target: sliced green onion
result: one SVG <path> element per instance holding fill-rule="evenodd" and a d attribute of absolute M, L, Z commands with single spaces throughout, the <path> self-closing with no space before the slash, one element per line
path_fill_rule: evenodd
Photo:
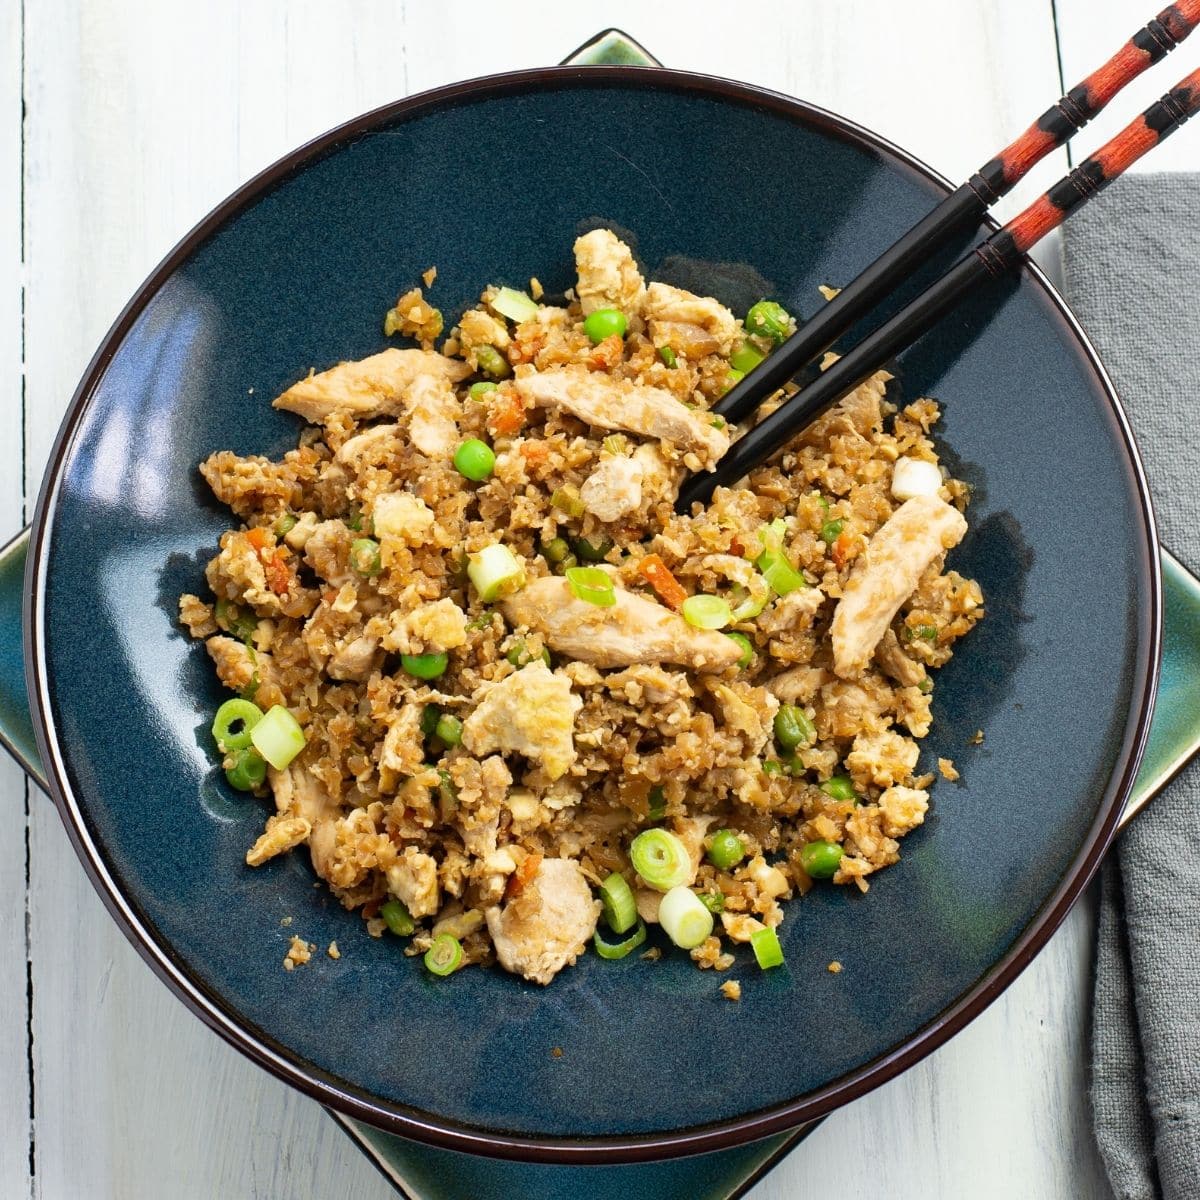
<path fill-rule="evenodd" d="M 383 919 L 389 930 L 393 935 L 402 937 L 411 935 L 415 930 L 415 923 L 404 904 L 394 898 L 384 903 L 379 910 L 379 914 Z"/>
<path fill-rule="evenodd" d="M 435 737 L 438 722 L 441 717 L 441 711 L 434 703 L 424 706 L 420 720 L 420 730 L 424 737 Z"/>
<path fill-rule="evenodd" d="M 648 819 L 653 822 L 662 821 L 666 814 L 666 806 L 664 788 L 660 785 L 654 785 L 648 794 Z"/>
<path fill-rule="evenodd" d="M 724 384 L 724 391 L 728 391 L 744 378 L 745 372 L 732 367 L 727 373 Z"/>
<path fill-rule="evenodd" d="M 674 944 L 682 949 L 691 950 L 703 943 L 712 933 L 714 922 L 713 914 L 690 888 L 683 886 L 672 887 L 663 897 L 659 909 L 659 921 L 663 929 Z"/>
<path fill-rule="evenodd" d="M 492 448 L 480 439 L 471 438 L 461 442 L 453 457 L 453 466 L 467 479 L 476 482 L 483 482 L 492 476 L 495 466 L 496 456 Z"/>
<path fill-rule="evenodd" d="M 811 879 L 831 879 L 836 872 L 843 856 L 842 845 L 824 840 L 816 840 L 805 844 L 801 849 L 799 854 L 801 866 Z"/>
<path fill-rule="evenodd" d="M 498 386 L 495 382 L 489 381 L 479 381 L 472 384 L 468 390 L 468 395 L 470 399 L 481 402 L 485 402 L 485 399 L 490 392 L 496 391 Z"/>
<path fill-rule="evenodd" d="M 363 537 L 353 541 L 350 548 L 349 559 L 352 569 L 360 576 L 369 578 L 379 574 L 382 568 L 380 546 L 378 542 L 373 539 Z"/>
<path fill-rule="evenodd" d="M 809 586 L 802 574 L 793 567 L 782 554 L 766 551 L 756 561 L 757 567 L 773 591 L 780 596 L 786 595 L 791 592 Z"/>
<path fill-rule="evenodd" d="M 725 418 L 718 414 L 712 416 L 709 423 L 712 427 L 720 429 L 725 428 L 726 424 Z"/>
<path fill-rule="evenodd" d="M 510 548 L 497 542 L 470 556 L 467 574 L 483 602 L 491 603 L 520 589 L 526 582 L 525 568 Z"/>
<path fill-rule="evenodd" d="M 438 790 L 439 798 L 439 816 L 445 822 L 450 821 L 456 813 L 458 806 L 458 794 L 457 789 L 448 771 L 441 768 L 438 772 L 439 778 Z"/>
<path fill-rule="evenodd" d="M 675 352 L 671 346 L 664 345 L 657 348 L 660 357 L 665 366 L 671 369 L 675 368 L 677 364 L 677 358 Z"/>
<path fill-rule="evenodd" d="M 781 775 L 785 773 L 785 767 L 783 763 L 778 760 L 765 760 L 761 766 L 762 774 L 773 777 Z"/>
<path fill-rule="evenodd" d="M 415 655 L 401 654 L 401 666 L 406 673 L 420 679 L 429 680 L 437 678 L 444 674 L 448 667 L 449 658 L 447 653 L 443 652 Z"/>
<path fill-rule="evenodd" d="M 363 521 L 361 509 L 357 506 L 352 506 L 348 517 L 345 521 L 347 528 L 354 532 L 361 532 L 363 527 Z"/>
<path fill-rule="evenodd" d="M 820 790 L 834 799 L 840 801 L 847 801 L 856 799 L 856 793 L 850 777 L 845 774 L 832 777 L 820 785 Z"/>
<path fill-rule="evenodd" d="M 513 666 L 519 668 L 526 666 L 533 660 L 533 656 L 523 640 L 518 639 L 509 649 L 505 656 L 507 661 Z M 548 668 L 552 666 L 552 660 L 549 652 L 544 646 L 539 656 Z"/>
<path fill-rule="evenodd" d="M 751 946 L 760 969 L 766 970 L 782 965 L 785 961 L 782 947 L 776 929 L 766 927 L 751 934 Z"/>
<path fill-rule="evenodd" d="M 725 906 L 725 897 L 723 893 L 719 892 L 704 892 L 698 894 L 699 900 L 708 910 L 711 914 L 718 915 L 723 911 Z"/>
<path fill-rule="evenodd" d="M 442 934 L 434 938 L 424 957 L 424 964 L 429 971 L 436 976 L 443 977 L 451 975 L 461 964 L 463 956 L 462 946 L 457 938 L 449 934 Z"/>
<path fill-rule="evenodd" d="M 605 879 L 600 889 L 604 915 L 609 926 L 615 934 L 624 933 L 634 925 L 638 918 L 636 902 L 632 889 L 621 874 L 614 872 Z"/>
<path fill-rule="evenodd" d="M 820 539 L 828 544 L 832 544 L 837 539 L 844 529 L 845 523 L 844 519 L 839 518 L 824 522 L 820 531 Z"/>
<path fill-rule="evenodd" d="M 759 616 L 771 598 L 771 589 L 760 573 L 753 576 L 748 586 L 744 587 L 740 584 L 735 585 L 733 591 L 735 606 L 732 611 L 732 620 L 736 623 L 752 620 Z"/>
<path fill-rule="evenodd" d="M 551 506 L 574 518 L 582 517 L 586 510 L 585 506 L 578 493 L 573 487 L 565 486 L 554 491 L 550 499 Z"/>
<path fill-rule="evenodd" d="M 742 342 L 734 350 L 729 359 L 729 366 L 744 373 L 750 372 L 764 361 L 765 357 L 752 343 Z"/>
<path fill-rule="evenodd" d="M 564 572 L 570 589 L 574 596 L 580 600 L 599 607 L 610 607 L 616 604 L 615 588 L 611 577 L 602 569 L 594 567 L 571 567 Z"/>
<path fill-rule="evenodd" d="M 511 373 L 511 368 L 506 358 L 492 345 L 484 345 L 476 348 L 475 353 L 476 361 L 480 372 L 494 379 L 507 378 Z"/>
<path fill-rule="evenodd" d="M 251 743 L 251 732 L 264 716 L 263 711 L 247 699 L 230 699 L 221 704 L 215 715 L 212 726 L 212 735 L 221 751 L 237 751 L 247 748 Z"/>
<path fill-rule="evenodd" d="M 755 657 L 755 648 L 749 637 L 742 633 L 734 631 L 726 631 L 725 634 L 740 647 L 742 652 L 738 660 L 738 666 L 743 669 L 751 664 Z"/>
<path fill-rule="evenodd" d="M 711 836 L 706 852 L 710 862 L 720 870 L 727 871 L 738 865 L 745 858 L 746 850 L 743 841 L 732 829 L 721 829 Z"/>
<path fill-rule="evenodd" d="M 762 300 L 753 305 L 747 313 L 743 323 L 746 330 L 753 335 L 767 338 L 778 344 L 787 337 L 791 318 L 787 311 L 778 303 L 767 300 Z"/>
<path fill-rule="evenodd" d="M 784 704 L 777 710 L 774 720 L 774 732 L 776 740 L 783 749 L 793 750 L 802 745 L 810 745 L 816 738 L 817 731 L 813 722 L 802 709 L 794 705 Z"/>
<path fill-rule="evenodd" d="M 718 597 L 706 595 L 694 595 L 687 598 L 681 605 L 680 612 L 687 623 L 696 628 L 707 630 L 719 630 L 732 622 L 732 614 L 726 601 Z"/>
<path fill-rule="evenodd" d="M 442 714 L 436 723 L 435 734 L 449 747 L 460 745 L 462 740 L 462 720 L 450 714 Z"/>
<path fill-rule="evenodd" d="M 628 322 L 625 314 L 614 308 L 596 309 L 584 319 L 583 330 L 593 344 L 598 344 L 611 336 L 624 337 L 628 327 Z"/>
<path fill-rule="evenodd" d="M 932 642 L 937 640 L 938 636 L 937 626 L 925 625 L 914 628 L 913 633 L 915 637 Z"/>
<path fill-rule="evenodd" d="M 281 705 L 275 705 L 267 711 L 253 727 L 250 735 L 252 743 L 266 761 L 277 770 L 282 770 L 304 749 L 306 742 L 304 731 L 290 711 Z"/>
<path fill-rule="evenodd" d="M 630 937 L 619 943 L 610 943 L 602 939 L 598 930 L 593 934 L 593 944 L 597 954 L 602 958 L 608 960 L 617 960 L 622 959 L 645 942 L 647 935 L 646 923 L 639 919 L 636 929 Z"/>
<path fill-rule="evenodd" d="M 284 537 L 294 529 L 297 523 L 297 519 L 295 515 L 291 513 L 285 513 L 278 518 L 273 527 L 275 534 L 279 537 Z"/>
<path fill-rule="evenodd" d="M 919 691 L 923 694 L 930 694 L 933 689 L 933 681 L 928 675 L 921 679 L 917 685 Z"/>
<path fill-rule="evenodd" d="M 571 552 L 569 544 L 565 538 L 555 537 L 541 547 L 543 555 L 552 566 L 562 563 Z"/>
<path fill-rule="evenodd" d="M 665 829 L 656 828 L 643 831 L 633 841 L 630 847 L 630 858 L 635 870 L 645 883 L 652 888 L 665 892 L 687 883 L 691 877 L 693 868 L 690 855 L 679 837 Z"/>
<path fill-rule="evenodd" d="M 602 442 L 602 446 L 605 451 L 615 456 L 623 456 L 628 453 L 629 445 L 628 439 L 622 434 L 614 434 L 604 438 Z"/>
<path fill-rule="evenodd" d="M 232 764 L 224 769 L 228 784 L 239 791 L 252 792 L 264 782 L 266 775 L 266 764 L 262 757 L 250 747 L 234 752 Z"/>
<path fill-rule="evenodd" d="M 525 321 L 537 315 L 539 306 L 526 293 L 507 287 L 501 287 L 489 302 L 492 309 L 498 313 L 518 323 Z"/>

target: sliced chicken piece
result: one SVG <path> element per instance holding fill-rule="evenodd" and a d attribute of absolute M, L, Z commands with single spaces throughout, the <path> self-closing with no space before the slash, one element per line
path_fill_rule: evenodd
<path fill-rule="evenodd" d="M 381 461 L 400 447 L 400 426 L 395 423 L 386 423 L 371 427 L 344 442 L 335 457 L 337 462 L 348 466 L 357 471 L 366 464 Z"/>
<path fill-rule="evenodd" d="M 706 467 L 713 467 L 730 443 L 726 429 L 714 427 L 706 413 L 688 408 L 666 390 L 616 379 L 577 365 L 518 377 L 514 386 L 526 405 L 564 409 L 587 423 L 604 428 L 619 429 L 670 442 L 697 453 Z"/>
<path fill-rule="evenodd" d="M 326 665 L 326 672 L 331 679 L 342 681 L 362 681 L 368 677 L 379 662 L 379 638 L 362 634 L 339 648 Z"/>
<path fill-rule="evenodd" d="M 423 706 L 407 701 L 395 715 L 389 715 L 387 732 L 382 743 L 379 764 L 382 770 L 393 771 L 402 776 L 413 776 L 422 770 L 425 755 L 424 742 L 420 726 Z"/>
<path fill-rule="evenodd" d="M 255 702 L 263 709 L 285 702 L 271 654 L 257 651 L 253 652 L 243 643 L 229 636 L 214 636 L 205 641 L 206 648 L 215 665 L 218 677 L 224 686 L 237 693 L 245 693 L 252 688 L 257 680 L 258 686 L 254 694 Z"/>
<path fill-rule="evenodd" d="M 718 632 L 693 628 L 684 619 L 661 604 L 617 587 L 614 606 L 601 608 L 576 598 L 566 580 L 557 576 L 538 579 L 501 603 L 509 623 L 539 632 L 552 650 L 599 667 L 622 667 L 642 663 L 674 663 L 697 671 L 718 672 L 736 663 L 742 651 L 735 641 Z"/>
<path fill-rule="evenodd" d="M 823 592 L 819 587 L 806 587 L 797 589 L 778 599 L 765 610 L 758 620 L 758 627 L 770 635 L 809 625 L 826 598 Z"/>
<path fill-rule="evenodd" d="M 904 687 L 919 686 L 927 676 L 924 666 L 904 653 L 894 630 L 889 625 L 874 652 L 874 661 L 886 675 Z"/>
<path fill-rule="evenodd" d="M 779 699 L 765 688 L 755 687 L 742 683 L 731 685 L 715 682 L 709 685 L 710 691 L 719 704 L 724 725 L 728 728 L 743 735 L 746 740 L 746 750 L 749 755 L 758 755 L 771 738 L 774 717 L 779 707 Z"/>
<path fill-rule="evenodd" d="M 687 851 L 692 865 L 691 875 L 686 881 L 686 886 L 691 886 L 695 881 L 705 851 L 704 842 L 708 829 L 716 820 L 715 815 L 703 815 L 692 817 L 678 817 L 673 820 L 674 830 Z"/>
<path fill-rule="evenodd" d="M 271 786 L 277 811 L 280 815 L 301 818 L 307 822 L 311 830 L 308 840 L 314 870 L 323 878 L 329 877 L 336 845 L 336 828 L 339 811 L 338 805 L 305 766 L 295 762 L 283 770 L 268 769 L 268 779 Z"/>
<path fill-rule="evenodd" d="M 642 501 L 642 481 L 645 471 L 643 463 L 634 457 L 618 456 L 602 460 L 580 488 L 580 498 L 588 512 L 604 522 L 616 521 L 639 508 Z"/>
<path fill-rule="evenodd" d="M 729 354 L 740 335 L 740 325 L 730 310 L 711 297 L 701 297 L 682 289 L 654 281 L 648 286 L 643 307 L 643 314 L 650 323 L 652 335 L 657 322 L 682 323 L 700 327 L 714 339 L 718 353 Z"/>
<path fill-rule="evenodd" d="M 539 659 L 497 683 L 487 686 L 476 708 L 463 723 L 462 740 L 467 750 L 479 757 L 497 751 L 519 753 L 540 766 L 549 780 L 553 781 L 563 776 L 575 760 L 574 723 L 583 701 L 572 692 L 570 680 L 565 676 L 553 672 Z"/>
<path fill-rule="evenodd" d="M 903 503 L 875 534 L 857 561 L 836 608 L 831 627 L 835 671 L 843 677 L 850 678 L 864 669 L 901 605 L 912 594 L 926 568 L 963 538 L 968 524 L 955 508 L 935 496 L 917 496 Z"/>
<path fill-rule="evenodd" d="M 646 287 L 629 247 L 608 229 L 596 229 L 578 238 L 574 245 L 578 279 L 576 292 L 585 316 L 598 309 L 615 307 L 630 318 L 639 314 L 646 291 Z"/>
<path fill-rule="evenodd" d="M 311 374 L 282 393 L 274 402 L 274 407 L 297 413 L 310 423 L 323 424 L 334 412 L 347 412 L 357 421 L 378 416 L 398 414 L 403 395 L 418 378 L 431 376 L 456 384 L 471 373 L 471 365 L 431 351 L 391 348 L 361 360 L 341 363 L 323 372 Z"/>
<path fill-rule="evenodd" d="M 823 668 L 804 665 L 792 668 L 769 680 L 765 685 L 770 692 L 785 703 L 809 703 L 832 677 L 829 671 Z"/>
<path fill-rule="evenodd" d="M 305 560 L 324 581 L 335 587 L 341 587 L 356 580 L 349 562 L 350 546 L 355 536 L 342 520 L 328 520 L 318 524 L 310 533 L 305 543 L 304 552 Z"/>
<path fill-rule="evenodd" d="M 504 908 L 494 907 L 487 910 L 486 919 L 499 962 L 507 970 L 544 986 L 563 968 L 574 963 L 594 932 L 601 906 L 593 897 L 579 864 L 572 859 L 548 858 L 542 861 L 534 875 Z"/>
<path fill-rule="evenodd" d="M 442 376 L 423 374 L 414 379 L 404 394 L 404 406 L 410 418 L 409 425 L 412 443 L 429 458 L 450 458 L 458 445 L 458 420 L 461 416 L 461 407 L 455 396 L 449 378 Z"/>

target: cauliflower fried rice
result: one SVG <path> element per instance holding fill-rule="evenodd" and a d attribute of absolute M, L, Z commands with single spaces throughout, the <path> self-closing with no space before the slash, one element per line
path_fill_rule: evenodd
<path fill-rule="evenodd" d="M 419 343 L 307 375 L 273 402 L 306 421 L 297 448 L 276 462 L 221 450 L 199 468 L 215 495 L 239 519 L 206 569 L 212 597 L 182 596 L 181 621 L 204 642 L 223 685 L 252 703 L 246 738 L 218 741 L 231 784 L 273 799 L 274 812 L 245 859 L 254 868 L 285 852 L 308 852 L 317 874 L 374 935 L 398 934 L 439 973 L 490 962 L 544 984 L 595 941 L 601 950 L 658 920 L 701 967 L 728 968 L 732 943 L 757 941 L 784 920 L 784 903 L 815 886 L 856 885 L 899 859 L 899 839 L 924 821 L 933 775 L 921 768 L 919 741 L 930 731 L 932 675 L 984 612 L 980 587 L 943 564 L 965 531 L 966 486 L 941 472 L 930 433 L 940 411 L 928 398 L 897 407 L 884 372 L 871 378 L 744 481 L 686 517 L 672 508 L 683 476 L 713 466 L 736 433 L 708 411 L 730 384 L 731 362 L 752 365 L 789 331 L 738 318 L 718 301 L 644 279 L 628 246 L 604 229 L 576 241 L 577 287 L 557 304 L 489 286 L 437 350 L 443 317 L 416 288 L 399 299 L 384 328 Z M 671 887 L 688 889 L 709 914 L 678 936 L 672 913 L 691 902 L 630 861 L 633 841 L 649 829 L 664 831 L 680 862 Z M 597 933 L 601 894 L 637 903 L 609 932 Z M 286 728 L 291 750 L 265 735 Z"/>

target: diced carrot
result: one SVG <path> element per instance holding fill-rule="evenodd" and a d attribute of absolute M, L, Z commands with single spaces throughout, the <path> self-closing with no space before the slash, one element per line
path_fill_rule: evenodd
<path fill-rule="evenodd" d="M 671 608 L 678 609 L 687 598 L 688 594 L 675 578 L 660 556 L 652 554 L 644 557 L 639 567 L 639 572 L 649 583 L 661 600 Z"/>
<path fill-rule="evenodd" d="M 247 539 L 254 548 L 260 551 L 266 547 L 268 542 L 268 536 L 265 529 L 261 527 L 255 527 L 248 530 L 246 534 Z"/>
<path fill-rule="evenodd" d="M 490 430 L 494 435 L 513 436 L 525 425 L 526 411 L 519 397 L 513 393 L 506 393 L 490 405 L 487 421 Z"/>
<path fill-rule="evenodd" d="M 530 463 L 542 463 L 549 457 L 549 447 L 543 439 L 523 442 L 521 449 L 522 456 Z"/>
<path fill-rule="evenodd" d="M 624 354 L 624 341 L 618 334 L 612 334 L 597 344 L 593 349 L 589 359 L 589 365 L 594 369 L 610 369 L 621 362 Z"/>
<path fill-rule="evenodd" d="M 840 570 L 845 564 L 858 555 L 859 544 L 857 536 L 848 531 L 843 531 L 834 542 L 830 553 L 836 565 Z"/>
<path fill-rule="evenodd" d="M 537 873 L 543 860 L 543 855 L 539 853 L 530 853 L 510 878 L 506 887 L 506 895 L 508 899 L 516 898 Z"/>
<path fill-rule="evenodd" d="M 279 555 L 260 555 L 268 585 L 271 591 L 278 595 L 284 595 L 290 590 L 292 575 L 286 564 Z"/>
<path fill-rule="evenodd" d="M 730 542 L 730 553 L 740 557 L 745 555 L 745 547 L 739 537 L 735 535 Z"/>

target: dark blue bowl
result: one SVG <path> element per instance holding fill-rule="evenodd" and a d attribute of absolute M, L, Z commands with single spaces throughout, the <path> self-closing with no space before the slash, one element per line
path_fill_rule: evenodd
<path fill-rule="evenodd" d="M 682 956 L 608 963 L 589 955 L 545 990 L 492 970 L 435 981 L 333 902 L 299 855 L 250 871 L 242 859 L 264 818 L 261 803 L 231 794 L 214 769 L 206 726 L 220 694 L 205 654 L 176 627 L 176 596 L 202 587 L 202 566 L 229 520 L 198 479 L 195 464 L 217 447 L 279 455 L 296 442 L 297 424 L 268 401 L 304 370 L 379 350 L 381 313 L 423 269 L 437 264 L 436 302 L 452 313 L 474 301 L 483 282 L 570 284 L 572 238 L 597 221 L 631 233 L 648 274 L 716 294 L 738 310 L 766 294 L 803 313 L 818 306 L 817 284 L 847 281 L 945 192 L 937 176 L 875 137 L 799 102 L 728 82 L 656 70 L 566 69 L 511 74 L 422 95 L 357 120 L 282 161 L 228 200 L 169 256 L 123 314 L 89 369 L 64 425 L 39 506 L 30 561 L 28 647 L 41 749 L 56 799 L 86 866 L 114 914 L 156 970 L 201 1017 L 255 1060 L 332 1107 L 398 1133 L 461 1149 L 562 1161 L 634 1159 L 717 1147 L 795 1125 L 862 1093 L 929 1052 L 991 1001 L 1047 939 L 1098 863 L 1129 788 L 1148 723 L 1158 644 L 1159 584 L 1150 504 L 1128 429 L 1098 363 L 1067 311 L 1035 270 L 966 306 L 901 360 L 904 392 L 939 396 L 954 472 L 976 484 L 971 533 L 953 563 L 983 583 L 989 615 L 941 676 L 925 759 L 955 758 L 965 782 L 937 786 L 932 815 L 867 895 L 821 887 L 790 907 L 783 929 L 787 967 L 764 975 L 742 957 L 743 1000 L 733 1006 Z M 343 951 L 287 975 L 280 963 L 291 933 Z"/>

